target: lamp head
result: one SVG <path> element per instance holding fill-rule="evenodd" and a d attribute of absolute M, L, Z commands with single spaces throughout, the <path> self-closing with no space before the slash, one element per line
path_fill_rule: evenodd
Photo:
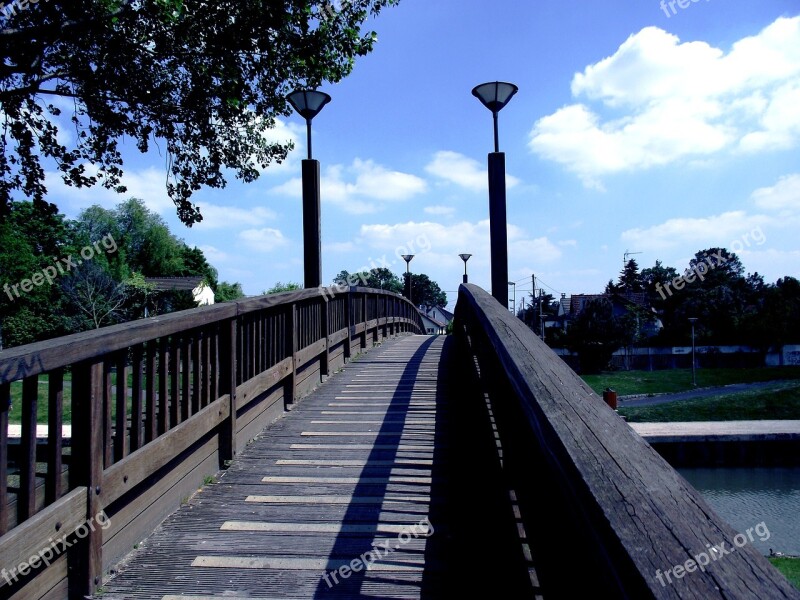
<path fill-rule="evenodd" d="M 407 264 L 413 259 L 415 255 L 401 255 Z"/>
<path fill-rule="evenodd" d="M 482 104 L 495 114 L 499 112 L 510 100 L 518 92 L 518 87 L 514 84 L 503 82 L 489 82 L 477 86 L 472 90 L 472 94 L 480 100 Z"/>
<path fill-rule="evenodd" d="M 459 254 L 459 257 L 466 263 L 472 255 L 464 253 L 465 254 Z"/>
<path fill-rule="evenodd" d="M 331 101 L 331 96 L 323 92 L 312 90 L 296 90 L 287 96 L 287 100 L 300 115 L 309 121 L 317 115 L 327 103 Z"/>

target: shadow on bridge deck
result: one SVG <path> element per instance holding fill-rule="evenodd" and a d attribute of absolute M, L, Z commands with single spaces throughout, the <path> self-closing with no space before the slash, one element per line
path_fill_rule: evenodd
<path fill-rule="evenodd" d="M 486 410 L 462 363 L 454 366 L 451 338 L 414 336 L 388 342 L 352 361 L 285 417 L 266 429 L 219 479 L 167 520 L 105 586 L 103 598 L 154 598 L 166 600 L 316 598 L 436 598 L 501 589 L 517 598 L 533 597 L 512 508 L 501 479 L 494 436 Z"/>

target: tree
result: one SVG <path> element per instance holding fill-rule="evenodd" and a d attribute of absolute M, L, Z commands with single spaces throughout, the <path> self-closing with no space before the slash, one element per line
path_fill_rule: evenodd
<path fill-rule="evenodd" d="M 411 274 L 411 279 L 412 291 L 411 295 L 413 303 L 417 306 L 423 306 L 427 308 L 438 307 L 443 307 L 447 305 L 447 296 L 440 288 L 438 284 L 430 279 L 426 274 Z"/>
<path fill-rule="evenodd" d="M 97 263 L 93 261 L 85 261 L 72 273 L 62 280 L 62 287 L 68 299 L 81 316 L 83 323 L 73 329 L 78 330 L 87 329 L 86 322 L 94 329 L 121 320 L 120 310 L 126 300 L 126 286 L 122 283 L 117 282 Z"/>
<path fill-rule="evenodd" d="M 279 281 L 274 285 L 270 288 L 262 293 L 264 295 L 274 294 L 279 293 L 298 290 L 303 289 L 301 285 L 297 283 L 292 282 L 288 282 L 284 283 Z"/>
<path fill-rule="evenodd" d="M 240 283 L 230 283 L 222 281 L 218 284 L 215 294 L 215 302 L 223 302 L 236 300 L 245 296 Z"/>
<path fill-rule="evenodd" d="M 270 163 L 284 160 L 292 144 L 268 139 L 277 116 L 290 114 L 285 94 L 298 87 L 315 88 L 325 81 L 336 83 L 352 72 L 355 58 L 370 53 L 377 39 L 375 32 L 361 32 L 364 22 L 398 0 L 348 0 L 333 8 L 328 0 L 272 0 L 268 2 L 165 0 L 134 2 L 130 0 L 74 0 L 70 2 L 40 2 L 9 17 L 0 33 L 3 61 L 0 73 L 3 132 L 0 136 L 0 213 L 7 212 L 12 193 L 17 190 L 41 204 L 47 193 L 42 158 L 54 160 L 66 184 L 84 188 L 98 183 L 122 193 L 123 160 L 119 140 L 130 137 L 142 154 L 161 142 L 167 157 L 167 192 L 177 207 L 178 217 L 189 226 L 203 219 L 199 209 L 190 199 L 202 186 L 225 187 L 227 169 L 246 182 L 254 181 Z M 73 107 L 64 120 L 52 97 L 67 99 Z M 75 134 L 68 148 L 60 132 L 67 125 Z"/>
<path fill-rule="evenodd" d="M 634 325 L 629 315 L 615 317 L 612 302 L 606 298 L 598 298 L 590 301 L 573 321 L 568 329 L 566 336 L 567 347 L 572 351 L 578 353 L 582 373 L 597 373 L 607 367 L 614 352 L 625 345 L 631 337 L 631 331 Z"/>
<path fill-rule="evenodd" d="M 639 272 L 639 268 L 637 262 L 631 258 L 625 265 L 619 276 L 618 283 L 616 287 L 619 293 L 635 293 L 643 291 L 644 287 L 642 276 Z"/>

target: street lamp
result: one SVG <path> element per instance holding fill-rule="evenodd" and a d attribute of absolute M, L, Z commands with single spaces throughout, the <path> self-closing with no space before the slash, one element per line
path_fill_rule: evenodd
<path fill-rule="evenodd" d="M 416 255 L 402 255 L 402 257 L 405 261 L 407 266 L 406 271 L 406 296 L 410 301 L 412 300 L 411 295 L 411 283 L 410 272 L 409 268 L 410 262 L 414 257 Z"/>
<path fill-rule="evenodd" d="M 503 82 L 490 82 L 475 87 L 471 92 L 493 113 L 494 133 L 494 152 L 488 155 L 489 202 L 490 224 L 491 274 L 492 295 L 504 306 L 508 306 L 508 290 L 505 283 L 508 279 L 508 264 L 506 198 L 505 154 L 499 151 L 498 114 L 518 91 L 518 86 Z"/>
<path fill-rule="evenodd" d="M 513 312 L 516 316 L 516 286 L 515 282 L 511 281 L 508 281 L 508 285 L 513 286 L 513 295 L 512 314 Z"/>
<path fill-rule="evenodd" d="M 286 97 L 294 109 L 306 120 L 307 128 L 307 142 L 308 158 L 302 162 L 303 216 L 304 256 L 304 287 L 309 288 L 321 286 L 321 262 L 320 184 L 320 166 L 318 161 L 312 159 L 311 127 L 312 120 L 332 98 L 327 93 L 311 90 L 296 90 Z"/>
<path fill-rule="evenodd" d="M 697 386 L 696 379 L 696 373 L 695 350 L 695 324 L 699 319 L 693 317 L 688 319 L 691 324 L 692 334 L 692 384 L 695 388 Z"/>
<path fill-rule="evenodd" d="M 464 263 L 464 268 L 463 283 L 468 283 L 467 266 L 467 262 L 472 255 L 471 254 L 467 254 L 463 253 L 465 254 L 459 254 L 459 256 L 462 260 Z"/>

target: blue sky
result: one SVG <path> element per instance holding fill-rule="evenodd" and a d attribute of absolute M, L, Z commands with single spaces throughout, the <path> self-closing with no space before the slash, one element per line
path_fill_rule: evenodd
<path fill-rule="evenodd" d="M 339 84 L 322 86 L 334 99 L 314 120 L 314 153 L 322 167 L 323 282 L 330 282 L 338 271 L 387 266 L 400 275 L 406 267 L 398 255 L 413 252 L 412 271 L 426 273 L 447 291 L 452 307 L 464 267 L 457 254 L 470 252 L 469 281 L 490 288 L 486 154 L 493 149 L 491 115 L 470 93 L 475 84 L 497 80 L 513 82 L 521 89 L 500 115 L 500 144 L 508 162 L 509 278 L 517 282 L 518 303 L 535 272 L 550 293 L 597 293 L 620 271 L 626 250 L 645 268 L 658 260 L 682 270 L 697 250 L 719 245 L 737 251 L 748 272 L 758 271 L 772 282 L 784 275 L 800 276 L 800 160 L 800 8 L 796 0 L 682 0 L 670 6 L 657 0 L 480 0 L 404 0 L 370 23 L 380 39 L 373 54 L 360 60 L 351 76 Z M 223 280 L 241 282 L 247 294 L 257 294 L 277 281 L 303 281 L 300 161 L 305 155 L 304 123 L 297 115 L 279 122 L 275 138 L 296 140 L 297 148 L 285 164 L 269 168 L 255 184 L 232 183 L 224 190 L 202 190 L 194 196 L 206 220 L 190 229 L 180 224 L 164 191 L 164 157 L 126 152 L 126 196 L 118 197 L 104 189 L 74 190 L 51 180 L 50 199 L 71 217 L 95 202 L 110 207 L 130 195 L 140 197 L 164 218 L 180 238 L 203 249 Z"/>

